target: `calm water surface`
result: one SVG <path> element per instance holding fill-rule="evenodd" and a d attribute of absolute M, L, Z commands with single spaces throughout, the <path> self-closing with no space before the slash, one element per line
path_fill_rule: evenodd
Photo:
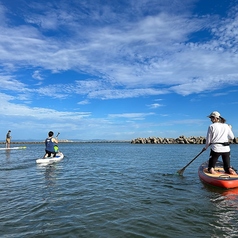
<path fill-rule="evenodd" d="M 207 160 L 208 150 L 199 156 L 185 171 L 183 176 L 179 176 L 176 172 L 182 168 L 200 152 L 204 145 L 133 145 L 129 143 L 68 143 L 59 145 L 61 151 L 65 154 L 65 158 L 59 163 L 46 166 L 40 166 L 35 163 L 35 159 L 44 155 L 44 145 L 35 144 L 29 144 L 25 150 L 0 151 L 1 158 L 0 177 L 0 234 L 2 238 L 23 237 L 124 237 L 238 237 L 238 190 L 227 191 L 208 187 L 202 184 L 198 178 L 197 171 L 200 164 Z M 238 168 L 238 145 L 232 145 L 232 165 Z"/>

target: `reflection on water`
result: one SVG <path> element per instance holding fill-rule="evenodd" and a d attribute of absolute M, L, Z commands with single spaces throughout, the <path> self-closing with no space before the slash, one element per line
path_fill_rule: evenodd
<path fill-rule="evenodd" d="M 9 159 L 10 157 L 10 150 L 5 150 L 6 159 Z"/>
<path fill-rule="evenodd" d="M 57 177 L 57 164 L 55 163 L 53 164 L 47 164 L 45 165 L 37 164 L 37 168 L 41 171 L 41 173 L 44 177 L 44 179 L 46 187 L 50 187 L 55 186 Z"/>
<path fill-rule="evenodd" d="M 231 189 L 227 190 L 209 186 L 210 185 L 204 185 L 205 189 L 208 191 L 212 192 L 210 200 L 215 207 L 216 208 L 212 215 L 216 217 L 214 224 L 210 224 L 212 226 L 223 233 L 225 232 L 226 236 L 223 237 L 237 237 L 238 235 L 238 230 L 237 226 L 238 220 L 238 188 L 234 189 Z M 218 237 L 216 236 L 211 236 L 214 237 Z"/>
<path fill-rule="evenodd" d="M 208 191 L 209 191 L 215 194 L 220 195 L 219 197 L 223 198 L 225 200 L 230 200 L 234 202 L 237 206 L 238 208 L 238 188 L 229 189 L 225 189 L 214 187 L 204 184 L 204 188 Z"/>
<path fill-rule="evenodd" d="M 45 174 L 44 172 L 46 185 L 48 187 L 54 186 L 56 181 L 56 176 L 55 172 L 56 168 L 55 165 L 48 165 L 45 169 Z"/>

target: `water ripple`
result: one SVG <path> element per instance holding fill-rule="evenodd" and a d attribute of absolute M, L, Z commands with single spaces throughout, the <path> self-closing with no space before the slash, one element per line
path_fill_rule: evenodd
<path fill-rule="evenodd" d="M 38 166 L 29 151 L 8 154 L 4 159 L 0 171 L 0 201 L 1 205 L 0 214 L 0 223 L 1 237 L 7 238 L 16 237 L 129 237 L 238 237 L 238 231 L 236 225 L 238 221 L 237 215 L 238 207 L 238 191 L 225 191 L 204 186 L 198 179 L 197 170 L 199 163 L 195 161 L 193 167 L 187 168 L 185 176 L 177 176 L 176 171 L 187 163 L 184 159 L 184 154 L 187 153 L 187 157 L 192 158 L 198 151 L 198 146 L 184 146 L 163 145 L 157 146 L 149 145 L 111 144 L 96 143 L 94 144 L 66 144 L 61 146 L 61 150 L 68 154 L 60 163 L 44 166 Z M 29 145 L 29 150 L 41 154 L 42 150 L 41 145 Z M 176 161 L 176 168 L 171 164 Z M 177 155 L 179 150 L 182 155 Z"/>

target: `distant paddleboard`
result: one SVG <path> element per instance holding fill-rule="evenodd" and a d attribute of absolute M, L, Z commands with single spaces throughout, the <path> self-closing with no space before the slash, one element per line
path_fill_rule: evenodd
<path fill-rule="evenodd" d="M 28 148 L 26 146 L 22 146 L 20 147 L 16 147 L 4 148 L 0 148 L 0 150 L 13 150 L 24 149 Z"/>

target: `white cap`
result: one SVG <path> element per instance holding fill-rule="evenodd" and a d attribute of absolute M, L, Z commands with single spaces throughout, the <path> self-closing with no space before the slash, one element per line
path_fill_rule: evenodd
<path fill-rule="evenodd" d="M 216 111 L 212 112 L 208 117 L 210 118 L 212 117 L 219 118 L 220 117 L 220 113 Z"/>

